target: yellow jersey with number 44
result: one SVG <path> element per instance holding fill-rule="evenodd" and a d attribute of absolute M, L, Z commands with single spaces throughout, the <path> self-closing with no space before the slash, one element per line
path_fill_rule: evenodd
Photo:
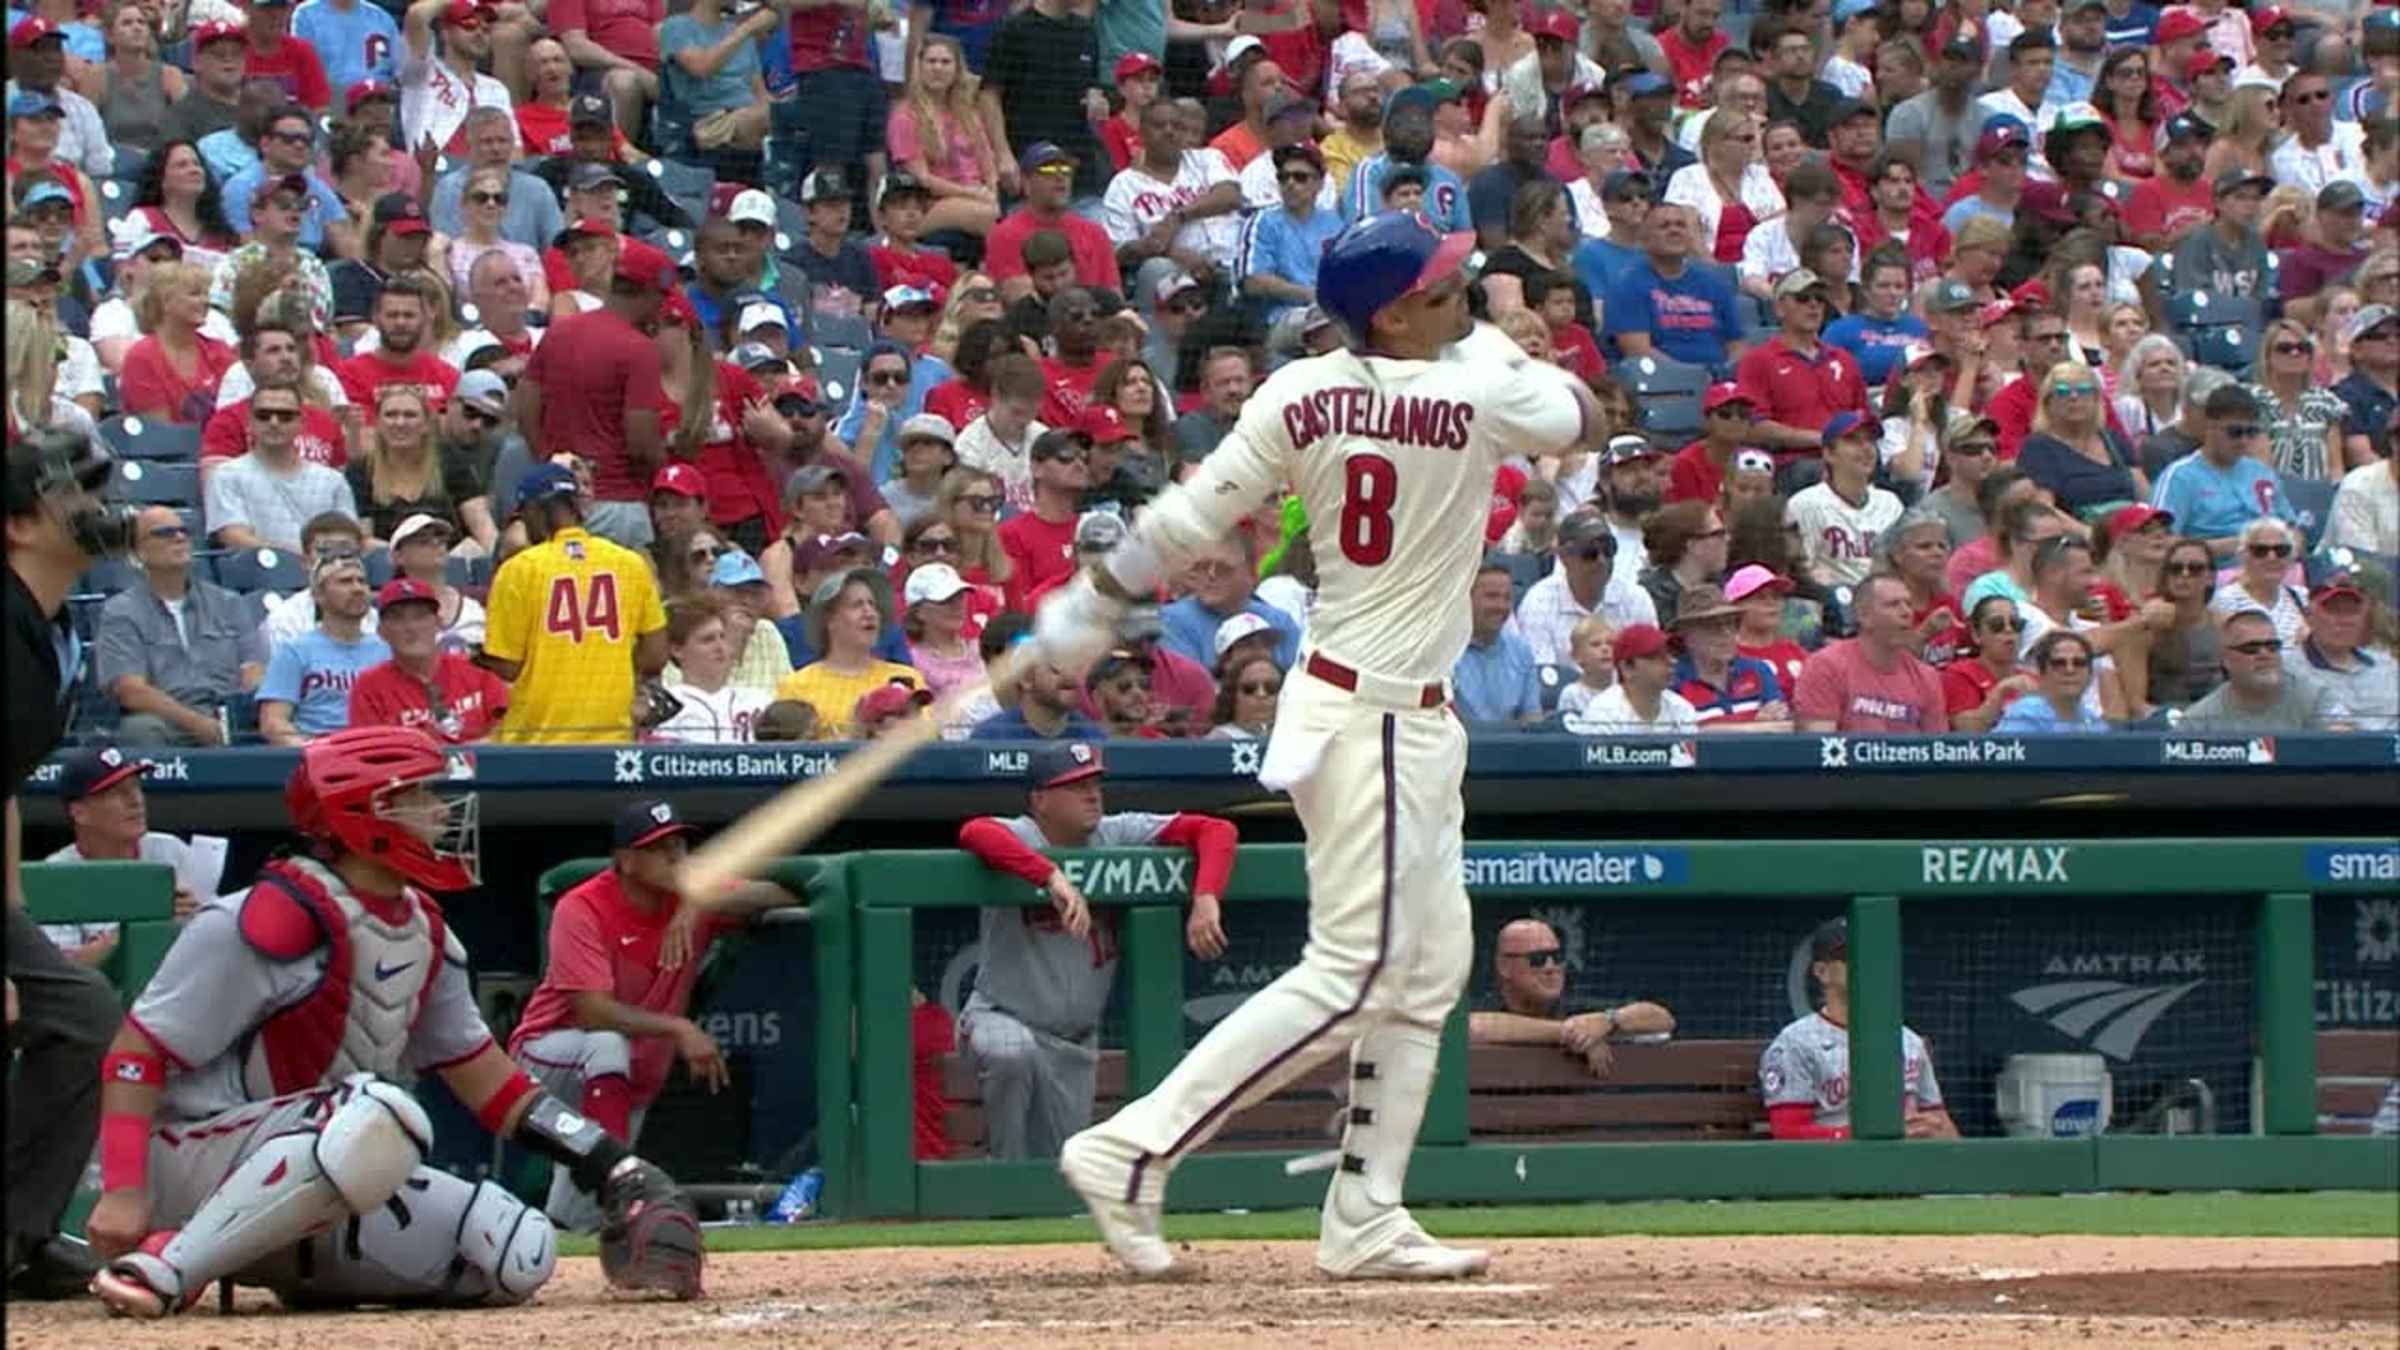
<path fill-rule="evenodd" d="M 520 664 L 497 740 L 522 743 L 623 742 L 633 740 L 633 700 L 636 686 L 635 649 L 638 638 L 664 628 L 665 617 L 650 564 L 640 554 L 572 526 L 506 560 L 496 575 L 487 599 L 486 654 Z"/>

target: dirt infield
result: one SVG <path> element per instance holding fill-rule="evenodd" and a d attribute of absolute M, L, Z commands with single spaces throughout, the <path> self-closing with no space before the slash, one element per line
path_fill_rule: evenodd
<path fill-rule="evenodd" d="M 9 1307 L 6 1346 L 106 1346 L 110 1350 L 335 1350 L 339 1347 L 593 1347 L 823 1345 L 1056 1349 L 1079 1345 L 1212 1346 L 1247 1340 L 1330 1347 L 1686 1344 L 1799 1347 L 2128 1343 L 2198 1347 L 2391 1347 L 2400 1336 L 2400 1253 L 2389 1239 L 2323 1239 L 1758 1237 L 1511 1240 L 1496 1244 L 1491 1278 L 1442 1287 L 1333 1284 L 1316 1277 L 1307 1244 L 1231 1243 L 1192 1246 L 1206 1278 L 1192 1283 L 1140 1286 L 1119 1278 L 1096 1247 L 962 1247 L 725 1254 L 711 1262 L 708 1300 L 687 1305 L 620 1300 L 603 1292 L 593 1260 L 569 1260 L 532 1308 L 509 1310 L 299 1315 L 280 1312 L 265 1294 L 245 1290 L 230 1318 L 208 1310 L 165 1324 L 109 1323 L 94 1304 Z"/>

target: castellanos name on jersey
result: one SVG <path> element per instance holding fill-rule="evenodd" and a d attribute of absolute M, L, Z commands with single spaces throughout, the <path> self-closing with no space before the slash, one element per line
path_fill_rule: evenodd
<path fill-rule="evenodd" d="M 1555 454 L 1577 441 L 1583 429 L 1581 408 L 1558 367 L 1528 361 L 1512 341 L 1490 325 L 1481 325 L 1430 362 L 1336 353 L 1289 363 L 1263 384 L 1208 467 L 1219 491 L 1240 491 L 1254 473 L 1263 482 L 1290 481 L 1301 495 L 1311 521 L 1321 588 L 1310 624 L 1312 641 L 1338 660 L 1402 681 L 1434 681 L 1447 677 L 1468 637 L 1470 621 L 1463 599 L 1479 560 L 1493 472 L 1511 454 Z"/>

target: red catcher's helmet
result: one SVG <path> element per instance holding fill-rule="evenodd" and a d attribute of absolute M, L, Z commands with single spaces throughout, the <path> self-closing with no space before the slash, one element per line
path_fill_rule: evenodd
<path fill-rule="evenodd" d="M 349 729 L 310 741 L 286 784 L 286 803 L 295 830 L 309 839 L 372 860 L 436 892 L 460 890 L 479 882 L 477 799 L 472 791 L 443 794 L 441 818 L 413 825 L 393 814 L 390 798 L 416 785 L 446 786 L 449 764 L 440 745 L 427 734 L 412 728 L 383 726 Z M 422 832 L 431 826 L 431 840 Z"/>

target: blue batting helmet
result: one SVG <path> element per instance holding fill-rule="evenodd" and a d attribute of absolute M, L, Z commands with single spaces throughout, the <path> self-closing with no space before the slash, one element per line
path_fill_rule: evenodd
<path fill-rule="evenodd" d="M 1458 268 L 1476 246 L 1473 232 L 1442 233 L 1422 212 L 1388 211 L 1364 217 L 1347 227 L 1326 244 L 1319 266 L 1316 291 L 1319 303 L 1357 341 L 1367 338 L 1370 318 L 1382 308 L 1442 279 Z"/>

